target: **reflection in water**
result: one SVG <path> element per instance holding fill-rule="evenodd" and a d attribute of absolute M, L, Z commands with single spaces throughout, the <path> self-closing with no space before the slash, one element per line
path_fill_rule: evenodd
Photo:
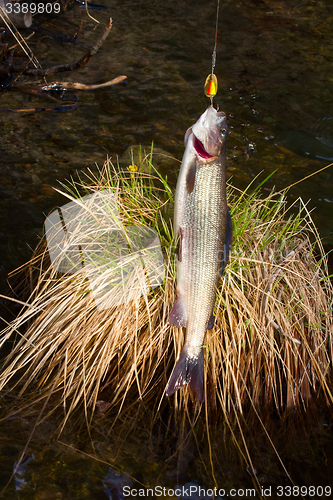
<path fill-rule="evenodd" d="M 15 489 L 19 491 L 27 485 L 27 481 L 25 480 L 26 468 L 27 464 L 31 461 L 35 459 L 35 457 L 33 453 L 31 456 L 27 457 L 20 462 L 20 464 L 17 460 L 14 464 L 13 468 L 14 476 Z"/>
<path fill-rule="evenodd" d="M 119 500 L 124 498 L 123 491 L 125 487 L 125 496 L 131 496 L 126 494 L 127 490 L 130 493 L 133 488 L 134 490 L 135 483 L 128 474 L 125 474 L 115 470 L 114 468 L 110 467 L 108 472 L 102 481 L 104 487 L 103 491 L 107 496 L 109 500 L 119 499 Z"/>
<path fill-rule="evenodd" d="M 287 150 L 297 155 L 308 157 L 314 159 L 320 159 L 327 160 L 328 162 L 333 160 L 333 142 L 328 138 L 317 136 L 315 132 L 312 133 L 308 131 L 298 130 L 290 131 L 290 130 L 278 135 L 276 139 L 279 145 L 283 146 Z"/>

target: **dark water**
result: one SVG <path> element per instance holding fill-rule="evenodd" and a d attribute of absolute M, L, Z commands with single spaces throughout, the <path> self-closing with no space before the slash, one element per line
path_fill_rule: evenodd
<path fill-rule="evenodd" d="M 93 167 L 96 161 L 101 167 L 107 154 L 115 160 L 130 146 L 140 144 L 150 148 L 151 143 L 181 160 L 184 133 L 209 104 L 203 93 L 203 82 L 210 71 L 215 25 L 216 2 L 188 0 L 113 0 L 100 0 L 108 9 L 92 12 L 103 24 L 97 27 L 80 8 L 42 23 L 43 34 L 58 37 L 53 39 L 37 34 L 30 39 L 32 49 L 45 67 L 75 60 L 82 56 L 101 31 L 110 15 L 113 19 L 113 28 L 104 45 L 87 66 L 76 72 L 48 78 L 97 84 L 123 74 L 129 76 L 127 85 L 58 97 L 58 102 L 13 90 L 0 94 L 0 110 L 11 109 L 54 107 L 71 102 L 79 104 L 73 111 L 63 112 L 0 113 L 0 262 L 1 292 L 6 291 L 5 278 L 9 272 L 27 260 L 41 235 L 46 214 L 63 200 L 51 189 L 78 171 Z M 280 190 L 333 162 L 333 41 L 333 3 L 328 0 L 225 0 L 221 3 L 216 68 L 220 88 L 214 102 L 227 113 L 231 129 L 228 147 L 228 173 L 234 185 L 243 189 L 262 170 L 261 179 L 276 170 L 267 188 L 273 185 Z M 292 188 L 288 196 L 291 202 L 299 196 L 310 201 L 309 206 L 324 242 L 333 245 L 333 166 Z M 107 498 L 107 493 L 100 490 L 100 477 L 96 497 L 90 492 L 75 492 L 67 498 Z M 17 457 L 17 445 L 3 453 L 8 471 Z M 175 160 L 164 172 L 174 184 L 179 163 Z M 76 44 L 69 42 L 81 25 Z M 35 496 L 35 498 L 66 498 L 58 496 Z"/>

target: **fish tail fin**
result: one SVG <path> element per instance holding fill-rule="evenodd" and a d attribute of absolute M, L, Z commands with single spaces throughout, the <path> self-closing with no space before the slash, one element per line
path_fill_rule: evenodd
<path fill-rule="evenodd" d="M 201 349 L 199 356 L 194 356 L 189 353 L 189 348 L 185 346 L 182 350 L 180 357 L 174 369 L 166 387 L 166 396 L 168 397 L 175 393 L 179 389 L 187 383 L 191 386 L 201 403 L 203 403 L 205 398 L 204 389 L 204 359 L 203 350 Z"/>

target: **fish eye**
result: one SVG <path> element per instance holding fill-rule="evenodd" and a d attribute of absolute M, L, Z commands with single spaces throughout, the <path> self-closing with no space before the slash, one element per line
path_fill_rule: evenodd
<path fill-rule="evenodd" d="M 224 136 L 226 136 L 227 132 L 227 130 L 226 129 L 222 129 L 221 131 L 221 135 Z"/>

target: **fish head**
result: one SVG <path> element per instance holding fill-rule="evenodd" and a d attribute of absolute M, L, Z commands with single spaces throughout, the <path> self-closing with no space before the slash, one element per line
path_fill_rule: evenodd
<path fill-rule="evenodd" d="M 185 142 L 192 133 L 193 135 L 193 144 L 197 157 L 203 160 L 208 160 L 215 159 L 225 152 L 228 132 L 226 114 L 222 111 L 217 111 L 213 106 L 209 106 L 205 112 L 200 117 L 196 123 L 185 133 Z"/>

